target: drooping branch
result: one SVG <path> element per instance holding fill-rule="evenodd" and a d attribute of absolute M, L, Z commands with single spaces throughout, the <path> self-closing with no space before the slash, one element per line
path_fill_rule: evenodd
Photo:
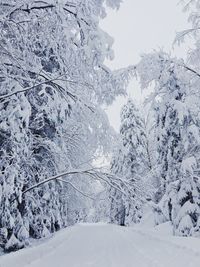
<path fill-rule="evenodd" d="M 20 93 L 30 91 L 32 89 L 37 88 L 37 87 L 42 85 L 44 84 L 48 84 L 58 79 L 56 78 L 53 79 L 44 81 L 40 83 L 39 84 L 24 88 L 20 90 L 9 93 L 4 95 L 0 95 L 0 100 L 3 100 L 8 98 L 14 95 L 16 95 Z"/>
<path fill-rule="evenodd" d="M 21 6 L 13 10 L 9 15 L 11 17 L 15 12 L 20 11 L 26 12 L 29 13 L 34 10 L 46 10 L 56 8 L 56 5 L 50 4 L 46 4 L 48 3 L 43 2 L 43 5 L 28 6 L 25 7 Z M 76 8 L 76 6 L 74 5 L 69 4 L 65 4 L 65 7 L 63 7 L 63 10 L 70 14 L 74 16 L 78 23 L 77 15 L 78 14 L 67 7 L 71 7 Z M 85 24 L 89 26 L 89 24 L 84 18 L 80 18 L 80 20 L 84 22 Z M 15 8 L 14 7 L 16 6 L 2 3 L 1 5 L 11 7 Z M 35 1 L 35 3 L 39 4 L 39 1 Z"/>
<path fill-rule="evenodd" d="M 78 175 L 83 174 L 81 175 L 86 175 L 96 180 L 101 180 L 107 184 L 111 187 L 118 191 L 123 195 L 127 196 L 127 193 L 123 190 L 121 186 L 123 182 L 122 181 L 119 177 L 119 183 L 116 182 L 116 176 L 115 179 L 112 179 L 112 174 L 110 174 L 103 172 L 99 171 L 99 168 L 92 168 L 90 169 L 82 169 L 84 170 L 78 169 L 67 171 L 62 173 L 43 180 L 44 181 L 39 182 L 23 191 L 21 194 L 21 197 L 25 195 L 27 193 L 43 185 L 52 181 L 59 181 L 59 180 L 66 183 L 70 185 L 81 194 L 91 198 L 92 197 L 83 192 L 74 186 L 71 182 L 62 179 L 60 178 L 65 177 L 71 175 Z M 10 202 L 12 203 L 19 198 L 17 197 L 16 197 Z"/>
<path fill-rule="evenodd" d="M 76 191 L 85 197 L 86 197 L 92 200 L 96 200 L 95 199 L 93 196 L 86 193 L 82 191 L 78 188 L 72 183 L 71 182 L 58 178 L 60 179 L 56 179 L 58 180 L 69 185 Z"/>
<path fill-rule="evenodd" d="M 116 190 L 126 197 L 130 197 L 135 195 L 135 188 L 136 190 L 135 184 L 133 187 L 133 184 L 128 181 L 124 180 L 120 177 L 114 174 L 105 172 L 106 171 L 102 171 L 101 172 L 102 168 L 97 168 L 93 167 L 95 168 L 85 169 L 76 169 L 67 171 L 53 176 L 35 184 L 22 192 L 21 193 L 21 197 L 22 197 L 27 193 L 43 185 L 52 181 L 60 181 L 69 185 L 75 190 L 84 196 L 93 200 L 96 198 L 82 191 L 69 181 L 63 179 L 64 177 L 72 175 L 85 175 L 91 178 L 96 180 L 101 181 L 106 184 L 110 187 Z M 11 201 L 11 203 L 12 203 L 17 200 L 18 200 L 18 196 Z M 136 189 L 140 191 L 140 187 Z M 149 173 L 148 173 L 144 176 L 149 175 Z M 104 199 L 98 199 L 101 200 L 106 200 Z M 141 197 L 144 198 L 144 196 Z"/>
<path fill-rule="evenodd" d="M 72 80 L 62 79 L 58 77 L 57 78 L 49 79 L 45 77 L 46 76 L 40 74 L 39 76 L 40 76 L 46 79 L 46 80 L 42 82 L 29 87 L 23 88 L 20 90 L 15 91 L 4 95 L 0 95 L 0 101 L 21 93 L 29 91 L 38 87 L 45 84 L 49 84 L 53 87 L 59 91 L 64 95 L 65 94 L 67 95 L 75 102 L 79 101 L 80 102 L 87 108 L 94 113 L 94 109 L 83 101 L 76 95 L 67 90 L 59 84 L 55 82 L 61 80 L 66 82 L 83 86 L 91 86 L 88 84 L 79 83 L 77 82 Z"/>
<path fill-rule="evenodd" d="M 56 78 L 49 79 L 45 77 L 46 76 L 40 74 L 41 77 L 45 78 L 45 81 L 42 82 L 29 87 L 23 88 L 20 90 L 15 91 L 4 95 L 0 95 L 0 100 L 2 100 L 10 97 L 17 94 L 28 91 L 44 84 L 50 84 L 54 86 L 54 87 L 58 87 L 63 90 L 62 91 L 62 92 L 66 92 L 69 96 L 77 100 L 78 100 L 78 97 L 74 95 L 70 92 L 67 90 L 66 90 L 60 85 L 54 82 L 61 80 L 66 82 L 83 86 L 91 86 L 88 84 L 78 83 L 78 82 L 71 80 L 63 79 L 59 78 L 62 76 L 60 76 Z"/>
<path fill-rule="evenodd" d="M 111 177 L 114 177 L 110 174 L 109 174 L 101 172 L 94 172 L 96 173 L 92 172 L 93 173 L 88 172 L 87 175 L 89 175 L 91 177 L 96 179 L 97 180 L 101 180 L 107 184 L 111 187 L 120 192 L 121 194 L 126 196 L 127 194 L 122 190 L 121 186 L 118 185 L 120 184 L 116 184 L 114 180 L 113 182 L 114 178 L 111 183 Z"/>
<path fill-rule="evenodd" d="M 22 192 L 22 196 L 23 195 L 32 190 L 36 188 L 41 186 L 42 185 L 51 181 L 56 180 L 59 178 L 66 176 L 78 174 L 84 174 L 90 171 L 92 169 L 88 170 L 80 170 L 76 169 L 78 170 L 73 170 L 65 172 L 62 173 L 51 177 L 44 180 L 30 187 Z"/>
<path fill-rule="evenodd" d="M 193 73 L 199 77 L 200 79 L 200 74 L 198 72 L 191 68 L 185 65 L 183 65 L 184 68 L 189 71 Z"/>

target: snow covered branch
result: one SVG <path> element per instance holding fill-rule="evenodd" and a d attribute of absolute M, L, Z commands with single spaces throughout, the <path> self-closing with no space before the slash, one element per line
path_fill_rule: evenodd
<path fill-rule="evenodd" d="M 85 196 L 94 200 L 95 198 L 83 192 L 79 189 L 72 183 L 69 181 L 60 178 L 72 175 L 85 175 L 97 180 L 104 182 L 121 193 L 123 195 L 127 196 L 127 194 L 131 193 L 131 187 L 130 189 L 127 185 L 125 180 L 124 182 L 120 177 L 118 177 L 109 173 L 103 172 L 100 171 L 99 168 L 91 168 L 89 169 L 77 169 L 64 172 L 60 174 L 56 175 L 53 176 L 37 183 L 32 186 L 21 192 L 21 197 L 27 193 L 49 182 L 58 180 L 68 184 L 81 194 Z M 19 198 L 17 197 L 12 200 L 12 202 L 13 202 Z M 124 190 L 121 188 L 125 187 L 126 189 Z M 132 194 L 134 193 L 133 191 Z"/>

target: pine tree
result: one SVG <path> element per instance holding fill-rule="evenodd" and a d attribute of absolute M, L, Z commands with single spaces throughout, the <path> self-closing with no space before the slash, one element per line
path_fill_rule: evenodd
<path fill-rule="evenodd" d="M 117 152 L 114 156 L 112 164 L 111 169 L 113 173 L 120 176 L 124 181 L 128 182 L 131 191 L 130 192 L 126 190 L 125 191 L 129 192 L 127 197 L 122 196 L 118 191 L 114 193 L 115 198 L 112 202 L 111 209 L 112 213 L 117 214 L 119 213 L 125 217 L 122 221 L 127 225 L 129 225 L 134 222 L 139 222 L 142 215 L 142 198 L 143 198 L 145 182 L 144 177 L 150 169 L 150 163 L 148 158 L 147 149 L 147 135 L 146 137 L 144 122 L 139 111 L 136 107 L 133 101 L 130 98 L 125 106 L 122 108 L 121 115 L 121 124 L 120 131 L 121 143 L 120 147 Z M 114 207 L 116 200 L 116 207 Z M 113 217 L 111 214 L 111 218 Z"/>

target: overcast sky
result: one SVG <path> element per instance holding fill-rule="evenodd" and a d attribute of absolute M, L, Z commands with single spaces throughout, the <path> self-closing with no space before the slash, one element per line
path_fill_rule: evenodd
<path fill-rule="evenodd" d="M 174 40 L 176 32 L 183 30 L 189 27 L 187 20 L 187 14 L 182 12 L 182 5 L 177 3 L 181 0 L 124 0 L 119 11 L 108 10 L 108 15 L 101 23 L 101 27 L 113 37 L 115 41 L 113 47 L 115 54 L 115 60 L 105 63 L 113 69 L 129 66 L 128 65 L 136 64 L 139 61 L 141 53 L 150 52 L 154 49 L 158 49 L 162 48 L 166 51 L 170 51 L 177 56 L 184 56 L 189 46 L 176 47 L 172 52 L 172 44 Z M 118 98 L 112 106 L 107 109 L 108 116 L 112 126 L 118 131 L 119 129 L 120 119 L 119 117 L 121 106 L 127 101 L 122 98 Z M 128 95 L 136 99 L 136 101 L 141 102 L 143 98 L 138 85 L 136 81 L 132 81 L 129 86 Z"/>

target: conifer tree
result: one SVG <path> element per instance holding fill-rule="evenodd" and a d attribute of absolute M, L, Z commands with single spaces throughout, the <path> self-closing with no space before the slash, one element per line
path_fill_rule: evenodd
<path fill-rule="evenodd" d="M 119 148 L 114 155 L 113 160 L 111 167 L 112 172 L 119 176 L 129 184 L 131 192 L 129 192 L 127 197 L 123 196 L 117 191 L 115 195 L 115 199 L 111 202 L 115 205 L 114 203 L 116 200 L 116 212 L 113 213 L 117 214 L 119 213 L 125 218 L 122 220 L 126 225 L 130 225 L 132 223 L 139 222 L 142 215 L 142 199 L 145 189 L 145 182 L 144 178 L 145 174 L 149 171 L 150 167 L 150 163 L 148 159 L 147 150 L 147 138 L 146 136 L 144 122 L 139 111 L 134 104 L 133 100 L 129 99 L 127 103 L 123 107 L 121 111 L 121 122 L 120 133 L 121 143 Z M 112 207 L 112 214 L 115 207 Z"/>

